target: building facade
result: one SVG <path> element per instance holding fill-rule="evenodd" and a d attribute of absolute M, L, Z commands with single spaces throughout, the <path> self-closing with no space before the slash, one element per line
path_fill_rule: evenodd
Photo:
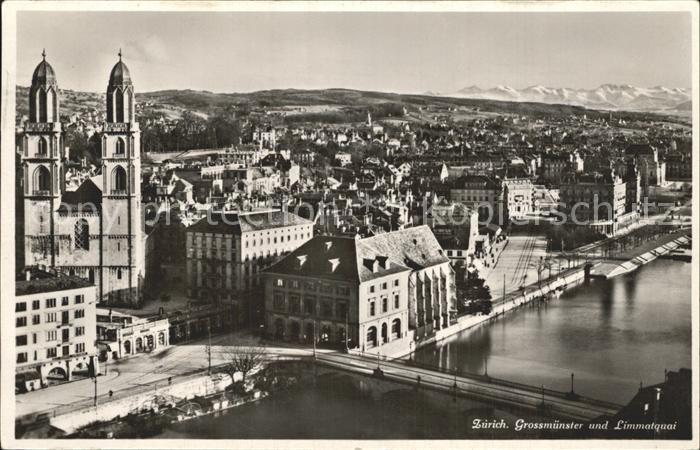
<path fill-rule="evenodd" d="M 144 240 L 140 194 L 140 145 L 138 124 L 135 120 L 134 90 L 128 69 L 120 59 L 111 71 L 106 96 L 107 115 L 101 134 L 101 174 L 85 180 L 75 191 L 65 190 L 64 167 L 66 162 L 59 114 L 56 77 L 50 65 L 44 59 L 35 70 L 30 91 L 30 120 L 25 126 L 22 141 L 22 163 L 24 186 L 25 233 L 24 238 L 26 265 L 32 267 L 44 266 L 84 278 L 97 286 L 98 301 L 110 304 L 140 305 L 142 298 L 141 288 L 146 274 Z"/>
<path fill-rule="evenodd" d="M 561 185 L 560 192 L 561 202 L 568 217 L 574 224 L 587 226 L 607 235 L 614 235 L 626 221 L 628 204 L 626 199 L 627 185 L 613 169 L 608 171 L 577 175 L 571 178 Z"/>
<path fill-rule="evenodd" d="M 467 175 L 452 181 L 449 192 L 450 200 L 461 203 L 477 211 L 479 215 L 479 220 L 484 223 L 495 223 L 502 226 L 507 222 L 508 218 L 507 204 L 506 202 L 507 194 L 504 190 L 503 184 L 497 180 L 484 175 Z"/>
<path fill-rule="evenodd" d="M 505 178 L 503 182 L 507 204 L 508 215 L 510 219 L 523 219 L 533 212 L 534 191 L 534 187 L 530 178 Z"/>
<path fill-rule="evenodd" d="M 15 340 L 17 385 L 22 390 L 31 390 L 46 386 L 52 382 L 71 381 L 77 376 L 91 376 L 99 371 L 96 346 L 96 287 L 84 280 L 75 276 L 57 275 L 36 269 L 28 269 L 18 276 L 15 289 Z"/>
<path fill-rule="evenodd" d="M 186 262 L 188 296 L 202 302 L 217 303 L 233 303 L 234 316 L 243 321 L 244 297 L 259 287 L 261 271 L 312 238 L 313 232 L 313 223 L 294 214 L 282 211 L 267 211 L 251 213 L 211 213 L 186 230 L 187 253 Z"/>
<path fill-rule="evenodd" d="M 428 335 L 450 324 L 455 302 L 454 273 L 446 256 L 428 227 L 422 226 L 378 235 L 364 239 L 323 236 L 317 236 L 265 271 L 265 301 L 266 333 L 272 338 L 310 343 L 314 341 L 364 352 L 381 352 L 383 348 L 404 351 L 410 348 L 413 339 Z"/>

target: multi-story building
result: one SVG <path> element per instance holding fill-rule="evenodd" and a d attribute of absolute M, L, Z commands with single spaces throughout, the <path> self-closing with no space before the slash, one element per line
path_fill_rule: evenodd
<path fill-rule="evenodd" d="M 507 190 L 499 180 L 483 175 L 466 175 L 453 181 L 450 187 L 450 200 L 461 203 L 479 212 L 479 221 L 487 223 L 496 223 L 502 226 L 507 222 L 508 216 L 507 205 L 505 201 L 507 197 Z"/>
<path fill-rule="evenodd" d="M 215 303 L 226 302 L 233 303 L 234 319 L 242 322 L 245 316 L 241 312 L 246 307 L 245 302 L 246 294 L 260 285 L 260 274 L 262 270 L 297 248 L 313 236 L 313 222 L 286 211 L 270 210 L 270 211 L 247 213 L 211 213 L 186 230 L 187 253 L 186 262 L 188 296 L 202 301 Z"/>
<path fill-rule="evenodd" d="M 534 186 L 530 178 L 518 177 L 513 178 L 507 177 L 503 181 L 504 189 L 506 193 L 508 215 L 510 219 L 523 219 L 533 211 L 533 204 Z"/>
<path fill-rule="evenodd" d="M 454 272 L 431 230 L 425 225 L 361 239 L 355 238 L 317 236 L 265 271 L 265 298 L 266 332 L 271 337 L 284 340 L 333 343 L 362 351 L 400 351 L 409 349 L 413 339 L 430 335 L 435 331 L 450 325 L 455 303 Z"/>
<path fill-rule="evenodd" d="M 548 183 L 558 186 L 569 173 L 573 173 L 582 172 L 584 165 L 584 161 L 576 151 L 571 153 L 566 153 L 554 154 L 546 153 L 541 156 L 541 165 L 539 173 L 541 178 Z"/>
<path fill-rule="evenodd" d="M 24 197 L 24 238 L 26 266 L 46 266 L 87 279 L 98 287 L 98 301 L 113 304 L 139 305 L 142 299 L 142 288 L 146 273 L 145 260 L 145 239 L 141 211 L 140 190 L 140 133 L 134 110 L 134 89 L 130 74 L 120 55 L 120 59 L 110 73 L 106 99 L 107 116 L 101 134 L 101 174 L 87 179 L 74 191 L 67 191 L 64 177 L 66 161 L 59 115 L 57 80 L 52 68 L 44 59 L 37 67 L 33 75 L 29 96 L 30 117 L 25 126 L 22 139 L 22 157 Z"/>
<path fill-rule="evenodd" d="M 575 224 L 587 226 L 607 235 L 613 235 L 617 233 L 619 228 L 625 225 L 628 219 L 632 218 L 633 213 L 627 214 L 628 205 L 626 199 L 627 185 L 614 170 L 608 170 L 604 172 L 597 172 L 573 176 L 560 186 L 560 199 L 567 217 Z"/>
<path fill-rule="evenodd" d="M 692 171 L 693 167 L 692 160 L 692 152 L 674 152 L 666 156 L 665 162 L 666 166 L 666 179 L 669 181 L 692 181 Z"/>
<path fill-rule="evenodd" d="M 648 144 L 631 144 L 625 151 L 625 159 L 630 160 L 634 160 L 639 171 L 641 180 L 642 197 L 649 197 L 650 193 L 649 187 L 654 186 L 663 186 L 666 182 L 666 163 L 659 159 L 658 149 Z"/>
<path fill-rule="evenodd" d="M 100 371 L 95 344 L 96 334 L 96 286 L 76 276 L 58 275 L 37 269 L 27 269 L 18 276 L 15 287 L 15 328 L 16 380 L 20 390 L 41 388 L 52 382 L 72 380 L 76 376 L 91 376 Z"/>

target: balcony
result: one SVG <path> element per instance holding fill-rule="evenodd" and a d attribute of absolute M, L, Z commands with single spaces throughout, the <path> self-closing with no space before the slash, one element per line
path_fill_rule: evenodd
<path fill-rule="evenodd" d="M 33 190 L 32 193 L 32 195 L 37 196 L 47 196 L 51 195 L 51 194 L 50 190 Z"/>
<path fill-rule="evenodd" d="M 127 195 L 127 190 L 118 190 L 114 189 L 110 191 L 111 196 L 112 195 Z"/>

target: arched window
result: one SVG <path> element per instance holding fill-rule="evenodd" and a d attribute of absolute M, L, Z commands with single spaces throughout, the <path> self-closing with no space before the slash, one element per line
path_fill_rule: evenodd
<path fill-rule="evenodd" d="M 47 155 L 47 151 L 48 145 L 46 139 L 42 137 L 39 137 L 38 148 L 37 154 L 42 155 Z"/>
<path fill-rule="evenodd" d="M 373 326 L 368 329 L 367 333 L 366 342 L 366 348 L 372 348 L 376 346 L 377 346 L 377 331 L 376 327 Z"/>
<path fill-rule="evenodd" d="M 386 323 L 383 323 L 381 327 L 381 332 L 382 344 L 384 344 L 388 342 L 388 328 Z"/>
<path fill-rule="evenodd" d="M 401 337 L 401 323 L 400 319 L 397 318 L 392 321 L 391 331 L 392 335 L 392 339 L 396 339 Z"/>
<path fill-rule="evenodd" d="M 90 245 L 89 238 L 89 227 L 88 222 L 84 219 L 80 219 L 75 223 L 74 230 L 74 245 L 75 249 L 89 250 Z"/>
<path fill-rule="evenodd" d="M 118 155 L 124 155 L 125 153 L 125 142 L 123 138 L 119 137 L 118 139 L 117 137 L 116 148 L 116 152 L 114 152 Z"/>
<path fill-rule="evenodd" d="M 47 122 L 47 102 L 46 91 L 40 88 L 39 95 L 39 112 L 38 116 L 39 122 Z"/>
<path fill-rule="evenodd" d="M 43 194 L 48 194 L 51 188 L 51 178 L 49 170 L 44 166 L 38 166 L 34 172 L 34 188 L 35 194 L 38 190 Z"/>
<path fill-rule="evenodd" d="M 124 108 L 123 93 L 121 89 L 117 89 L 115 93 L 116 118 L 115 122 L 124 122 Z"/>
<path fill-rule="evenodd" d="M 127 177 L 126 172 L 123 167 L 117 166 L 112 172 L 112 191 L 118 191 L 121 193 L 125 193 L 127 189 Z"/>

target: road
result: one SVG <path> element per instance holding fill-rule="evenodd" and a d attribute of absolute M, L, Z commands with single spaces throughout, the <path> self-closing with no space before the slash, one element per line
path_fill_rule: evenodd
<path fill-rule="evenodd" d="M 107 396 L 110 390 L 115 394 L 128 390 L 138 389 L 147 386 L 154 387 L 167 385 L 169 377 L 181 377 L 199 370 L 207 369 L 208 359 L 206 349 L 207 339 L 188 344 L 173 346 L 153 354 L 144 354 L 134 357 L 101 364 L 101 372 L 107 374 L 97 377 L 97 396 Z M 23 394 L 16 395 L 16 417 L 67 406 L 76 403 L 88 403 L 94 398 L 95 386 L 92 379 L 82 379 Z M 233 341 L 238 346 L 255 344 L 259 345 L 259 340 L 244 332 L 238 332 L 212 337 L 212 367 L 225 363 L 227 350 Z M 281 356 L 295 356 L 312 354 L 310 349 L 277 346 L 265 348 L 272 359 Z"/>
<path fill-rule="evenodd" d="M 501 253 L 495 267 L 486 277 L 486 284 L 490 287 L 493 298 L 502 296 L 503 291 L 504 275 L 506 294 L 516 291 L 521 287 L 537 281 L 536 265 L 540 257 L 545 257 L 547 244 L 545 236 L 529 234 L 510 236 L 508 244 Z"/>

